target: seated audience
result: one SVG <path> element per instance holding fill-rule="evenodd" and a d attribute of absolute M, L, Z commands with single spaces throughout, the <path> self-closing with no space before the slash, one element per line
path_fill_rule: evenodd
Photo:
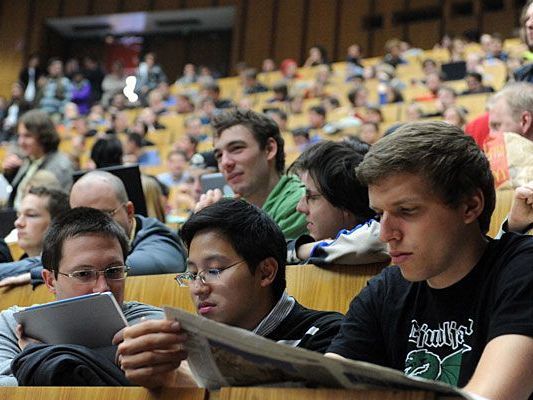
<path fill-rule="evenodd" d="M 492 87 L 483 85 L 483 79 L 481 74 L 476 72 L 467 72 L 465 78 L 467 89 L 462 92 L 463 95 L 481 93 L 487 93 L 494 92 L 494 89 Z"/>
<path fill-rule="evenodd" d="M 170 151 L 167 157 L 167 167 L 168 171 L 158 175 L 157 178 L 159 181 L 169 187 L 169 188 L 175 186 L 182 184 L 188 181 L 189 177 L 187 170 L 188 161 L 186 153 L 182 151 L 178 150 Z"/>
<path fill-rule="evenodd" d="M 72 188 L 70 196 L 70 204 L 71 208 L 80 207 L 89 207 L 98 209 L 110 215 L 123 229 L 129 239 L 129 251 L 126 261 L 127 265 L 131 268 L 130 275 L 144 275 L 180 272 L 185 269 L 185 256 L 182 244 L 176 234 L 163 224 L 155 219 L 135 214 L 133 203 L 129 201 L 124 184 L 119 178 L 109 172 L 101 171 L 93 171 L 86 174 L 77 181 Z M 41 274 L 43 268 L 33 268 L 30 273 L 21 275 L 12 285 L 31 283 L 35 285 L 42 283 Z"/>
<path fill-rule="evenodd" d="M 377 140 L 381 137 L 378 124 L 374 122 L 364 122 L 359 129 L 359 138 L 364 142 L 370 145 L 374 144 Z"/>
<path fill-rule="evenodd" d="M 296 172 L 305 187 L 305 193 L 300 199 L 296 210 L 305 215 L 309 234 L 300 236 L 297 240 L 289 241 L 287 261 L 291 263 L 306 262 L 320 264 L 334 263 L 343 264 L 362 264 L 385 261 L 390 259 L 384 250 L 385 246 L 379 242 L 379 224 L 371 219 L 375 213 L 368 207 L 367 188 L 359 183 L 354 172 L 368 150 L 369 146 L 359 141 L 345 141 L 341 142 L 323 141 L 304 151 L 292 165 L 290 172 Z"/>
<path fill-rule="evenodd" d="M 114 135 L 108 134 L 96 140 L 92 148 L 90 154 L 89 169 L 95 169 L 108 167 L 122 165 L 123 150 L 121 141 Z"/>
<path fill-rule="evenodd" d="M 187 272 L 177 275 L 178 284 L 190 287 L 191 297 L 199 315 L 212 320 L 252 331 L 258 335 L 293 346 L 323 352 L 337 331 L 341 315 L 335 312 L 317 311 L 305 308 L 285 292 L 285 267 L 286 247 L 283 235 L 279 228 L 265 212 L 242 200 L 225 199 L 203 209 L 192 216 L 183 226 L 180 233 L 187 246 L 189 255 Z M 126 376 L 131 382 L 149 387 L 182 384 L 176 373 L 185 369 L 179 363 L 187 357 L 181 346 L 186 339 L 177 322 L 164 320 L 160 321 L 148 321 L 137 327 L 129 327 L 124 330 L 124 342 L 119 345 L 119 359 Z"/>
<path fill-rule="evenodd" d="M 28 182 L 38 170 L 44 170 L 51 171 L 67 191 L 71 187 L 73 169 L 70 161 L 67 156 L 58 151 L 60 139 L 52 121 L 46 113 L 40 110 L 31 110 L 24 114 L 19 121 L 18 128 L 18 144 L 24 154 L 23 159 L 14 154 L 8 155 L 3 162 L 4 175 L 13 188 L 8 201 L 8 206 L 18 208 Z"/>
<path fill-rule="evenodd" d="M 127 163 L 139 164 L 141 166 L 149 166 L 160 165 L 161 161 L 158 153 L 156 149 L 152 149 L 146 150 L 143 142 L 143 138 L 138 132 L 132 132 L 127 135 L 126 141 L 124 145 L 124 162 Z"/>
<path fill-rule="evenodd" d="M 533 328 L 531 316 L 531 288 L 533 284 L 533 238 L 508 232 L 499 241 L 486 237 L 495 203 L 494 183 L 488 160 L 472 139 L 457 128 L 441 122 L 405 124 L 373 146 L 357 169 L 357 178 L 369 187 L 369 203 L 380 217 L 380 237 L 388 246 L 393 265 L 371 280 L 351 304 L 340 331 L 328 350 L 329 356 L 351 358 L 401 370 L 407 375 L 443 381 L 487 398 L 526 400 L 533 392 Z"/>
<path fill-rule="evenodd" d="M 48 73 L 47 77 L 41 76 L 38 82 L 38 90 L 36 95 L 35 102 L 41 110 L 52 116 L 59 116 L 63 113 L 65 105 L 70 101 L 72 93 L 72 88 L 70 80 L 63 75 L 63 62 L 57 58 L 51 58 L 48 63 Z"/>
<path fill-rule="evenodd" d="M 304 217 L 296 211 L 296 206 L 303 193 L 300 181 L 294 176 L 284 174 L 285 164 L 284 141 L 275 122 L 268 116 L 251 111 L 236 110 L 222 114 L 215 119 L 213 126 L 215 133 L 214 152 L 219 168 L 234 193 L 244 198 L 251 203 L 263 209 L 280 227 L 287 239 L 295 238 L 306 232 Z M 222 198 L 222 192 L 218 189 L 203 194 L 197 207 L 200 209 Z"/>
<path fill-rule="evenodd" d="M 243 87 L 243 91 L 245 95 L 249 95 L 258 93 L 267 92 L 268 88 L 258 81 L 257 77 L 258 73 L 256 69 L 250 68 L 243 71 L 243 78 L 242 83 Z"/>
<path fill-rule="evenodd" d="M 309 50 L 309 55 L 305 62 L 304 61 L 303 67 L 310 67 L 317 66 L 323 64 L 328 64 L 328 61 L 326 49 L 320 45 L 313 45 Z"/>
<path fill-rule="evenodd" d="M 68 195 L 61 191 L 40 186 L 35 186 L 30 188 L 22 200 L 17 219 L 15 221 L 15 227 L 17 231 L 17 244 L 24 251 L 24 255 L 20 260 L 12 262 L 4 262 L 0 263 L 0 286 L 11 286 L 13 279 L 4 279 L 10 277 L 16 277 L 22 274 L 27 273 L 34 267 L 42 266 L 41 261 L 41 254 L 43 246 L 43 242 L 45 234 L 51 222 L 69 210 Z"/>
<path fill-rule="evenodd" d="M 110 216 L 97 210 L 86 208 L 76 208 L 65 213 L 53 223 L 44 240 L 42 261 L 45 268 L 42 272 L 44 281 L 57 300 L 98 292 L 111 291 L 120 306 L 129 325 L 133 325 L 142 320 L 154 318 L 160 319 L 164 316 L 160 309 L 137 302 L 124 302 L 124 292 L 125 280 L 128 269 L 126 258 L 128 251 L 128 239 L 123 230 Z M 122 385 L 129 384 L 112 361 L 99 354 L 95 349 L 76 350 L 76 345 L 65 350 L 64 345 L 37 344 L 23 334 L 23 327 L 19 328 L 12 314 L 22 309 L 14 306 L 0 313 L 0 386 L 18 386 L 20 377 L 15 375 L 14 366 L 21 370 L 26 356 L 29 362 L 37 360 L 40 352 L 70 353 L 79 367 L 85 366 L 85 374 L 75 373 L 75 368 L 61 368 L 61 364 L 55 370 L 41 362 L 34 365 L 31 379 L 34 385 L 50 386 L 52 376 L 55 384 L 63 386 L 72 385 L 87 386 L 96 384 L 94 379 L 99 376 L 91 372 L 91 362 L 103 368 L 114 370 L 113 374 Z M 107 382 L 97 382 L 103 386 Z"/>

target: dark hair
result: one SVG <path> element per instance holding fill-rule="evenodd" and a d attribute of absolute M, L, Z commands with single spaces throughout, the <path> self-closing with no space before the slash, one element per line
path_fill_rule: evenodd
<path fill-rule="evenodd" d="M 313 112 L 325 118 L 326 116 L 326 110 L 323 106 L 319 105 L 314 106 L 310 107 L 309 111 L 312 112 Z"/>
<path fill-rule="evenodd" d="M 111 166 L 122 165 L 123 150 L 121 141 L 114 135 L 109 134 L 97 140 L 92 147 L 90 157 L 96 165 L 96 168 L 110 167 Z"/>
<path fill-rule="evenodd" d="M 217 139 L 221 136 L 222 132 L 236 125 L 241 125 L 247 128 L 252 134 L 258 143 L 261 150 L 265 149 L 268 139 L 273 138 L 276 142 L 277 146 L 276 161 L 276 170 L 281 174 L 283 174 L 285 167 L 284 141 L 280 133 L 279 126 L 267 115 L 248 110 L 235 109 L 235 110 L 222 113 L 215 117 L 212 123 Z"/>
<path fill-rule="evenodd" d="M 467 72 L 464 78 L 471 77 L 475 79 L 479 82 L 481 83 L 483 79 L 481 74 L 477 72 Z"/>
<path fill-rule="evenodd" d="M 370 146 L 358 141 L 349 140 L 340 142 L 324 141 L 315 144 L 304 151 L 288 170 L 298 173 L 308 172 L 315 183 L 319 192 L 335 207 L 350 212 L 358 219 L 358 223 L 363 222 L 374 216 L 375 212 L 369 208 L 368 190 L 366 186 L 360 183 L 355 174 L 355 169 L 362 161 Z"/>
<path fill-rule="evenodd" d="M 273 114 L 275 114 L 281 119 L 285 121 L 287 121 L 288 118 L 287 113 L 279 108 L 275 107 L 271 108 L 264 110 L 267 116 L 269 116 Z"/>
<path fill-rule="evenodd" d="M 134 144 L 138 147 L 143 147 L 143 138 L 139 133 L 135 132 L 132 132 L 127 134 L 127 139 L 128 141 L 133 143 Z"/>
<path fill-rule="evenodd" d="M 26 128 L 37 140 L 42 147 L 45 153 L 53 152 L 57 150 L 59 145 L 60 139 L 53 123 L 48 114 L 41 110 L 35 109 L 36 110 L 31 110 L 22 115 L 19 121 L 19 125 L 21 122 Z"/>
<path fill-rule="evenodd" d="M 28 193 L 40 197 L 48 197 L 47 209 L 50 214 L 51 220 L 53 220 L 57 217 L 64 214 L 70 209 L 69 200 L 68 194 L 60 190 L 55 189 L 47 188 L 43 186 L 34 186 L 29 189 Z"/>
<path fill-rule="evenodd" d="M 256 269 L 260 262 L 270 257 L 274 258 L 278 265 L 277 274 L 272 284 L 273 293 L 276 299 L 280 298 L 286 286 L 285 273 L 286 256 L 287 248 L 283 234 L 278 225 L 261 209 L 243 200 L 237 199 L 223 199 L 194 214 L 185 222 L 180 231 L 180 235 L 189 250 L 192 241 L 197 234 L 202 231 L 216 231 L 222 233 L 235 250 L 247 263 L 251 273 L 255 273 Z"/>
<path fill-rule="evenodd" d="M 480 229 L 484 234 L 488 231 L 491 217 L 495 204 L 495 194 L 493 177 L 487 158 L 470 136 L 464 134 L 461 129 L 443 122 L 418 122 L 404 124 L 397 129 L 393 135 L 385 136 L 373 145 L 357 169 L 357 176 L 362 183 L 368 185 L 376 184 L 380 181 L 394 174 L 403 173 L 419 174 L 425 178 L 434 192 L 440 195 L 444 202 L 450 206 L 455 207 L 467 196 L 474 194 L 478 188 L 482 191 L 485 203 L 484 208 L 478 219 Z"/>
<path fill-rule="evenodd" d="M 62 254 L 64 243 L 68 239 L 83 235 L 93 234 L 97 234 L 108 237 L 112 239 L 117 239 L 120 245 L 124 259 L 126 259 L 129 251 L 128 239 L 123 228 L 116 223 L 108 214 L 93 208 L 83 207 L 77 207 L 68 211 L 53 221 L 43 241 L 42 261 L 43 267 L 50 271 L 53 271 L 56 278 L 58 277 L 59 267 L 63 254 Z"/>

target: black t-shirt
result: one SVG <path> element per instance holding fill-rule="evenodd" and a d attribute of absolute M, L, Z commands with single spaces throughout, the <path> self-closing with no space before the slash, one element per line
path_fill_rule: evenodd
<path fill-rule="evenodd" d="M 266 335 L 266 338 L 276 341 L 284 342 L 294 347 L 299 347 L 323 353 L 327 350 L 332 340 L 337 334 L 339 330 L 343 315 L 337 312 L 319 311 L 308 309 L 296 302 L 293 308 L 287 316 L 273 331 Z"/>
<path fill-rule="evenodd" d="M 457 386 L 465 386 L 472 376 L 487 343 L 492 339 L 501 335 L 516 334 L 533 337 L 533 237 L 506 233 L 500 240 L 490 240 L 486 250 L 481 259 L 468 275 L 452 286 L 442 289 L 431 289 L 426 282 L 408 282 L 402 276 L 399 267 L 387 267 L 377 276 L 369 281 L 368 285 L 352 302 L 339 332 L 328 350 L 348 358 L 366 361 L 404 371 L 408 375 L 442 381 Z"/>

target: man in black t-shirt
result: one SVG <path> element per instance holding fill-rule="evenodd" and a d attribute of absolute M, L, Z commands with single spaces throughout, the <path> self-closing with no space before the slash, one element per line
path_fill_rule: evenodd
<path fill-rule="evenodd" d="M 177 275 L 177 283 L 189 287 L 192 299 L 199 315 L 218 322 L 249 330 L 261 336 L 296 347 L 300 347 L 324 353 L 339 329 L 342 315 L 338 313 L 312 310 L 305 308 L 285 292 L 285 263 L 287 249 L 282 231 L 266 212 L 243 200 L 223 199 L 195 213 L 183 226 L 180 233 L 188 249 L 187 272 Z M 124 331 L 124 341 L 119 347 L 120 361 L 128 379 L 134 383 L 149 387 L 190 383 L 185 366 L 178 368 L 186 356 L 181 347 L 186 339 L 178 324 L 166 320 L 147 322 L 138 328 L 131 327 Z"/>
<path fill-rule="evenodd" d="M 488 161 L 472 139 L 457 128 L 441 122 L 407 124 L 375 144 L 357 169 L 357 178 L 369 187 L 369 203 L 381 219 L 381 240 L 387 243 L 393 266 L 376 276 L 353 302 L 342 324 L 339 335 L 333 340 L 326 355 L 362 360 L 402 370 L 408 375 L 443 381 L 491 399 L 527 399 L 533 391 L 533 241 L 531 237 L 507 233 L 499 241 L 486 237 L 495 203 L 493 180 Z"/>

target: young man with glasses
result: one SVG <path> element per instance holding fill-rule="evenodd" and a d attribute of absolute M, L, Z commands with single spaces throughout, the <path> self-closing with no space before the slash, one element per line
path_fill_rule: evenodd
<path fill-rule="evenodd" d="M 162 310 L 154 307 L 135 302 L 124 302 L 124 294 L 125 280 L 128 269 L 124 263 L 128 254 L 128 241 L 122 228 L 106 214 L 92 208 L 75 208 L 60 217 L 53 223 L 45 237 L 42 258 L 44 267 L 43 276 L 45 283 L 58 300 L 99 292 L 110 291 L 121 306 L 128 323 L 132 325 L 145 318 L 163 318 Z M 17 324 L 12 314 L 21 308 L 14 306 L 0 313 L 0 386 L 16 386 L 18 383 L 11 370 L 11 361 L 27 347 L 28 339 L 17 334 Z"/>
<path fill-rule="evenodd" d="M 249 330 L 266 338 L 315 351 L 323 352 L 339 329 L 340 313 L 310 310 L 302 306 L 285 292 L 285 269 L 286 247 L 282 231 L 264 211 L 242 200 L 223 199 L 195 214 L 182 226 L 181 235 L 189 250 L 188 271 L 177 276 L 178 284 L 189 286 L 192 299 L 199 315 L 218 322 Z M 121 365 L 130 381 L 150 387 L 183 383 L 175 375 L 185 368 L 178 368 L 186 356 L 182 348 L 186 335 L 180 330 L 179 323 L 166 321 L 151 321 L 124 330 L 124 342 L 118 347 Z"/>
<path fill-rule="evenodd" d="M 322 141 L 305 150 L 292 165 L 289 172 L 297 173 L 305 189 L 305 194 L 301 197 L 296 209 L 305 216 L 309 235 L 302 235 L 295 240 L 288 241 L 287 263 L 295 264 L 303 262 L 317 264 L 326 264 L 330 263 L 354 265 L 388 261 L 389 257 L 386 251 L 386 245 L 379 241 L 379 223 L 371 218 L 376 214 L 368 205 L 368 191 L 366 186 L 361 184 L 355 175 L 355 168 L 359 165 L 369 148 L 367 144 L 355 139 L 342 142 Z"/>
<path fill-rule="evenodd" d="M 145 275 L 178 272 L 185 271 L 185 250 L 178 236 L 162 223 L 154 218 L 149 218 L 136 214 L 133 203 L 129 201 L 124 184 L 119 178 L 109 172 L 101 171 L 93 171 L 84 175 L 73 185 L 70 195 L 70 204 L 71 208 L 80 207 L 89 207 L 98 209 L 108 214 L 123 228 L 129 240 L 130 251 L 127 257 L 127 264 L 131 267 L 130 275 Z M 15 277 L 13 285 L 31 283 L 35 285 L 42 283 L 41 272 L 43 267 L 36 267 L 31 270 L 31 277 L 29 273 Z M 6 286 L 11 285 L 7 281 Z"/>

